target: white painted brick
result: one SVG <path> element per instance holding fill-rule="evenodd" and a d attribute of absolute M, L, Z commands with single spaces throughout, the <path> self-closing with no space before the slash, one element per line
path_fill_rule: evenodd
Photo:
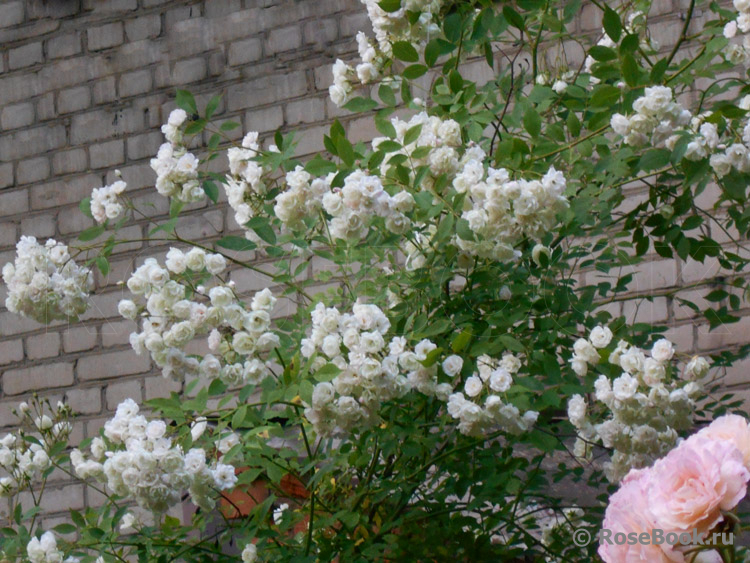
<path fill-rule="evenodd" d="M 102 337 L 102 344 L 104 347 L 119 346 L 125 345 L 129 346 L 129 339 L 130 333 L 137 330 L 137 325 L 132 321 L 124 320 L 122 321 L 110 321 L 103 324 L 100 329 Z"/>
<path fill-rule="evenodd" d="M 77 54 L 82 51 L 82 42 L 80 32 L 75 32 L 66 35 L 58 36 L 51 38 L 47 41 L 46 50 L 47 55 L 49 59 L 66 58 Z"/>
<path fill-rule="evenodd" d="M 18 239 L 17 234 L 17 227 L 15 223 L 9 222 L 0 222 L 0 247 L 8 247 L 15 246 Z"/>
<path fill-rule="evenodd" d="M 125 21 L 125 32 L 129 41 L 136 41 L 149 38 L 156 37 L 161 33 L 161 19 L 160 14 L 156 13 L 137 17 L 136 19 Z"/>
<path fill-rule="evenodd" d="M 301 44 L 301 32 L 299 26 L 290 26 L 271 30 L 268 34 L 267 43 L 267 53 L 270 55 L 285 51 L 293 50 L 299 48 Z"/>
<path fill-rule="evenodd" d="M 29 391 L 33 391 L 48 388 L 67 386 L 73 384 L 73 363 L 56 363 L 54 364 L 41 365 L 25 368 L 6 370 L 2 376 L 2 390 L 5 395 L 14 395 Z"/>
<path fill-rule="evenodd" d="M 22 340 L 18 339 L 19 340 L 14 340 L 0 341 L 0 365 L 4 365 L 22 360 L 24 356 Z"/>
<path fill-rule="evenodd" d="M 123 27 L 121 23 L 117 22 L 101 26 L 87 29 L 88 48 L 92 51 L 102 50 L 108 48 L 119 45 L 123 42 Z"/>
<path fill-rule="evenodd" d="M 97 328 L 94 326 L 72 326 L 62 330 L 63 349 L 65 353 L 77 352 L 85 350 L 91 350 L 96 346 L 97 338 Z"/>
<path fill-rule="evenodd" d="M 145 69 L 121 75 L 119 83 L 119 93 L 121 97 L 127 97 L 147 93 L 152 87 L 152 81 L 151 72 L 149 69 Z"/>
<path fill-rule="evenodd" d="M 75 149 L 63 152 L 56 152 L 52 158 L 52 169 L 54 174 L 63 174 L 84 171 L 87 167 L 88 158 L 85 149 Z"/>
<path fill-rule="evenodd" d="M 127 399 L 132 399 L 138 403 L 142 401 L 141 380 L 130 380 L 130 381 L 108 384 L 106 390 L 106 395 L 107 409 L 111 411 L 115 410 L 119 404 Z"/>
<path fill-rule="evenodd" d="M 79 358 L 76 364 L 76 374 L 80 380 L 89 380 L 104 379 L 148 372 L 152 363 L 147 355 L 139 356 L 131 350 L 122 351 L 95 355 L 89 355 Z"/>
<path fill-rule="evenodd" d="M 55 233 L 55 218 L 53 214 L 36 214 L 22 218 L 21 225 L 21 232 L 25 234 L 32 234 L 37 237 L 42 238 L 46 238 L 53 237 Z"/>
<path fill-rule="evenodd" d="M 231 66 L 241 65 L 260 60 L 262 56 L 262 44 L 259 38 L 251 38 L 245 40 L 232 42 L 229 46 L 228 55 L 228 64 Z"/>
<path fill-rule="evenodd" d="M 24 190 L 14 191 L 15 192 L 0 193 L 0 216 L 12 216 L 27 211 L 29 208 L 29 196 L 27 191 Z"/>
<path fill-rule="evenodd" d="M 42 42 L 34 42 L 14 49 L 10 49 L 8 53 L 9 61 L 9 67 L 11 70 L 30 66 L 43 62 Z"/>
<path fill-rule="evenodd" d="M 97 387 L 91 387 L 87 388 L 77 388 L 66 391 L 66 402 L 74 412 L 82 414 L 95 414 L 101 412 L 101 388 Z"/>
<path fill-rule="evenodd" d="M 24 2 L 20 0 L 16 1 L 6 2 L 0 4 L 0 29 L 17 25 L 24 21 Z"/>
<path fill-rule="evenodd" d="M 180 382 L 165 378 L 160 375 L 156 376 L 152 376 L 145 379 L 145 399 L 150 400 L 156 398 L 160 398 L 169 397 L 171 392 L 180 392 L 182 388 L 182 383 Z"/>
<path fill-rule="evenodd" d="M 13 185 L 14 181 L 13 164 L 11 163 L 0 164 L 0 189 Z"/>
<path fill-rule="evenodd" d="M 60 335 L 56 332 L 48 332 L 26 338 L 26 354 L 29 359 L 34 360 L 52 357 L 59 355 L 60 351 Z"/>
<path fill-rule="evenodd" d="M 244 116 L 245 131 L 257 131 L 261 133 L 273 132 L 282 127 L 284 123 L 282 106 L 274 106 L 260 110 L 246 112 Z"/>
<path fill-rule="evenodd" d="M 58 97 L 58 111 L 61 113 L 71 113 L 89 107 L 91 103 L 89 88 L 85 86 L 78 87 L 61 91 Z"/>
<path fill-rule="evenodd" d="M 123 139 L 119 139 L 107 142 L 89 146 L 90 167 L 93 169 L 110 167 L 116 164 L 122 164 L 125 160 L 125 145 Z"/>
<path fill-rule="evenodd" d="M 28 126 L 34 122 L 34 104 L 26 102 L 20 104 L 10 105 L 3 108 L 0 114 L 0 122 L 3 130 L 8 130 Z"/>
<path fill-rule="evenodd" d="M 19 185 L 34 183 L 49 177 L 50 173 L 50 169 L 49 160 L 45 157 L 20 160 L 16 169 L 16 178 Z"/>

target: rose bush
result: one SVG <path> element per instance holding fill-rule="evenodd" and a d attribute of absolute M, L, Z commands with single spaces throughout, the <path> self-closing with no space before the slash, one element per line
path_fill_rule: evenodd
<path fill-rule="evenodd" d="M 278 133 L 270 140 L 246 131 L 239 146 L 223 145 L 224 133 L 238 124 L 212 125 L 219 98 L 200 108 L 191 94 L 180 90 L 163 132 L 166 140 L 151 163 L 157 193 L 170 200 L 169 220 L 157 222 L 129 196 L 126 176 L 81 202 L 81 210 L 96 222 L 73 245 L 22 237 L 15 262 L 4 267 L 8 309 L 41 322 L 79 317 L 92 286 L 91 267 L 108 273 L 110 256 L 129 221 L 155 221 L 149 235 L 169 241 L 166 258 L 146 257 L 124 282 L 133 297 L 119 302 L 119 314 L 138 323 L 130 339 L 135 354 L 149 354 L 164 376 L 184 382 L 183 393 L 147 402 L 147 418 L 132 401 L 124 401 L 99 436 L 68 449 L 69 409 L 37 400 L 18 409 L 23 427 L 1 441 L 2 492 L 11 499 L 11 524 L 0 530 L 0 549 L 6 558 L 36 561 L 157 561 L 590 560 L 598 548 L 572 542 L 573 525 L 640 533 L 658 525 L 711 532 L 740 526 L 732 511 L 746 492 L 749 432 L 744 418 L 720 418 L 697 436 L 678 442 L 695 425 L 741 406 L 730 394 L 717 395 L 720 373 L 748 349 L 703 358 L 674 346 L 659 327 L 614 316 L 608 304 L 652 298 L 627 270 L 650 256 L 718 262 L 726 275 L 682 289 L 705 289 L 712 307 L 701 310 L 680 290 L 659 292 L 702 315 L 711 328 L 738 321 L 747 288 L 742 242 L 750 228 L 748 114 L 750 99 L 743 66 L 750 48 L 734 36 L 750 28 L 744 1 L 732 8 L 691 0 L 676 44 L 660 46 L 648 30 L 649 1 L 600 5 L 603 32 L 585 40 L 570 31 L 582 2 L 470 0 L 364 0 L 376 36 L 357 35 L 358 59 L 333 64 L 332 100 L 351 112 L 368 112 L 382 137 L 352 145 L 338 120 L 323 139 L 327 152 L 302 162 L 295 155 L 295 136 Z M 49 531 L 39 528 L 43 488 L 54 470 L 82 480 L 107 500 Z M 196 242 L 179 235 L 185 206 L 215 205 L 224 197 L 242 231 Z M 602 546 L 604 560 L 685 561 L 685 551 L 641 545 L 640 551 Z M 269 495 L 229 517 L 215 505 L 230 502 L 221 492 L 246 489 L 259 479 L 269 484 Z M 266 288 L 249 295 L 227 273 L 244 268 L 266 278 Z M 275 259 L 275 270 L 265 271 L 244 258 L 248 250 Z M 484 65 L 493 77 L 483 84 L 467 78 L 469 65 Z M 198 507 L 185 522 L 171 515 L 189 498 Z M 705 556 L 734 561 L 734 547 L 724 546 Z M 305 494 L 289 500 L 284 479 L 299 483 Z M 626 205 L 632 185 L 644 189 L 636 205 Z M 586 57 L 567 59 L 572 42 L 582 45 Z M 713 208 L 696 203 L 703 193 L 717 193 Z M 226 174 L 208 164 L 226 152 Z M 276 308 L 281 297 L 295 305 L 284 317 Z M 732 244 L 722 246 L 712 234 L 720 231 Z"/>

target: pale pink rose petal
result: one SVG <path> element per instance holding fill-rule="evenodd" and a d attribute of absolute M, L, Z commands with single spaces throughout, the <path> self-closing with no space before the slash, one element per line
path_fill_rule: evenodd
<path fill-rule="evenodd" d="M 610 531 L 610 539 L 619 533 L 629 534 L 634 532 L 639 535 L 644 532 L 650 535 L 655 526 L 648 509 L 648 493 L 650 486 L 650 469 L 632 469 L 622 481 L 619 490 L 610 497 L 602 528 Z M 598 554 L 605 563 L 665 563 L 674 562 L 683 563 L 685 560 L 683 555 L 666 544 L 660 546 L 637 543 L 633 545 L 623 544 L 618 546 L 613 540 L 611 545 L 602 540 L 598 549 Z"/>
<path fill-rule="evenodd" d="M 742 453 L 745 466 L 750 470 L 750 426 L 744 417 L 737 415 L 726 415 L 716 419 L 707 427 L 701 430 L 697 435 L 719 440 L 727 440 L 732 442 Z"/>
<path fill-rule="evenodd" d="M 697 529 L 700 534 L 706 533 L 722 520 L 721 510 L 730 510 L 745 496 L 750 473 L 744 466 L 742 454 L 731 442 L 724 440 L 714 440 L 697 434 L 683 442 L 653 466 L 648 493 L 648 507 L 657 527 L 666 531 L 687 532 Z"/>

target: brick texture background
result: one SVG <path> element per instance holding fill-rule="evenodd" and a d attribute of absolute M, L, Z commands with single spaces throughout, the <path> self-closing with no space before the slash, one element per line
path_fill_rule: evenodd
<path fill-rule="evenodd" d="M 13 259 L 15 242 L 21 234 L 70 241 L 92 222 L 77 210 L 78 202 L 95 188 L 113 181 L 113 169 L 120 169 L 137 204 L 152 204 L 154 216 L 167 214 L 167 202 L 155 193 L 149 161 L 163 140 L 159 128 L 171 111 L 176 87 L 193 91 L 200 106 L 216 93 L 224 94 L 216 117 L 243 124 L 230 134 L 239 139 L 243 131 L 258 130 L 263 136 L 277 130 L 300 130 L 299 155 L 322 150 L 322 134 L 335 116 L 341 118 L 352 140 L 368 139 L 376 133 L 368 118 L 349 117 L 332 105 L 327 96 L 333 60 L 356 52 L 354 34 L 369 27 L 363 6 L 355 0 L 0 0 L 0 265 Z M 121 233 L 135 242 L 116 247 L 109 276 L 97 275 L 97 295 L 81 324 L 45 327 L 0 310 L 0 428 L 15 424 L 10 409 L 34 390 L 54 400 L 64 397 L 79 414 L 74 426 L 74 441 L 94 434 L 120 401 L 130 396 L 138 401 L 162 396 L 181 387 L 153 371 L 148 359 L 131 353 L 127 338 L 134 325 L 119 318 L 115 306 L 124 293 L 117 282 L 127 277 L 140 257 L 166 252 L 162 242 L 140 243 L 150 226 L 146 220 L 128 225 Z M 750 320 L 711 332 L 668 296 L 648 301 L 617 303 L 611 308 L 629 319 L 665 321 L 674 327 L 669 334 L 682 351 L 710 352 L 750 341 Z M 659 293 L 717 274 L 709 265 L 653 259 L 636 267 L 638 291 Z M 237 228 L 225 206 L 212 207 L 190 206 L 180 233 L 187 238 L 209 238 Z M 652 32 L 665 46 L 677 39 L 686 2 L 664 0 L 654 9 Z M 54 520 L 56 511 L 98 501 L 79 485 L 67 483 L 62 476 L 56 481 L 44 506 Z M 598 9 L 586 5 L 577 21 L 577 32 L 594 35 L 600 27 Z M 266 286 L 265 277 L 239 270 L 232 275 L 240 287 L 256 290 Z M 487 76 L 481 64 L 466 66 L 465 75 L 477 80 Z M 746 364 L 733 371 L 728 382 L 742 386 Z M 567 56 L 580 59 L 580 46 L 562 46 Z M 0 288 L 0 305 L 6 296 Z"/>

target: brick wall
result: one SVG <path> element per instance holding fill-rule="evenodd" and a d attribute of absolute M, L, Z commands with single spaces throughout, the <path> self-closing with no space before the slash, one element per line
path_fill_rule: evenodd
<path fill-rule="evenodd" d="M 300 155 L 322 150 L 322 135 L 333 118 L 345 115 L 326 98 L 335 56 L 354 52 L 353 34 L 369 25 L 359 0 L 0 0 L 0 265 L 13 259 L 15 242 L 21 234 L 70 241 L 92 222 L 77 211 L 78 202 L 95 188 L 113 181 L 112 169 L 119 168 L 138 204 L 152 203 L 155 216 L 167 214 L 167 202 L 153 190 L 154 175 L 148 163 L 163 140 L 158 127 L 167 119 L 176 87 L 192 90 L 201 104 L 216 93 L 224 94 L 216 116 L 243 124 L 231 133 L 239 138 L 243 131 L 301 130 Z M 117 316 L 116 305 L 123 293 L 117 283 L 130 273 L 137 258 L 166 251 L 163 244 L 135 242 L 116 248 L 108 277 L 97 274 L 98 292 L 81 324 L 44 327 L 0 309 L 0 428 L 14 424 L 10 409 L 34 390 L 55 399 L 64 397 L 81 416 L 75 422 L 74 440 L 93 435 L 123 398 L 151 399 L 181 388 L 153 371 L 148 359 L 131 353 L 127 338 L 134 326 Z M 669 322 L 676 327 L 669 333 L 682 350 L 714 350 L 746 341 L 750 322 L 709 333 L 670 298 L 660 297 L 640 307 L 637 317 Z M 640 267 L 638 288 L 662 291 L 708 274 L 703 266 L 655 259 Z M 208 238 L 237 227 L 224 206 L 206 208 L 191 206 L 181 231 L 188 238 Z M 666 45 L 680 30 L 680 1 L 660 1 L 654 31 Z M 78 485 L 70 485 L 59 479 L 46 507 L 50 511 L 97 501 Z M 367 139 L 375 133 L 368 118 L 343 118 L 352 140 Z M 587 5 L 577 23 L 579 33 L 597 32 L 599 11 Z M 239 286 L 255 290 L 265 286 L 265 278 L 245 270 L 232 274 Z M 129 239 L 141 239 L 149 229 L 145 221 L 131 224 L 122 231 Z M 635 305 L 631 302 L 612 306 L 632 319 L 636 317 Z M 480 64 L 464 69 L 473 80 L 487 75 Z M 735 375 L 732 383 L 742 383 L 742 375 Z M 4 286 L 0 291 L 0 304 L 5 300 Z M 577 56 L 572 45 L 568 55 Z"/>

